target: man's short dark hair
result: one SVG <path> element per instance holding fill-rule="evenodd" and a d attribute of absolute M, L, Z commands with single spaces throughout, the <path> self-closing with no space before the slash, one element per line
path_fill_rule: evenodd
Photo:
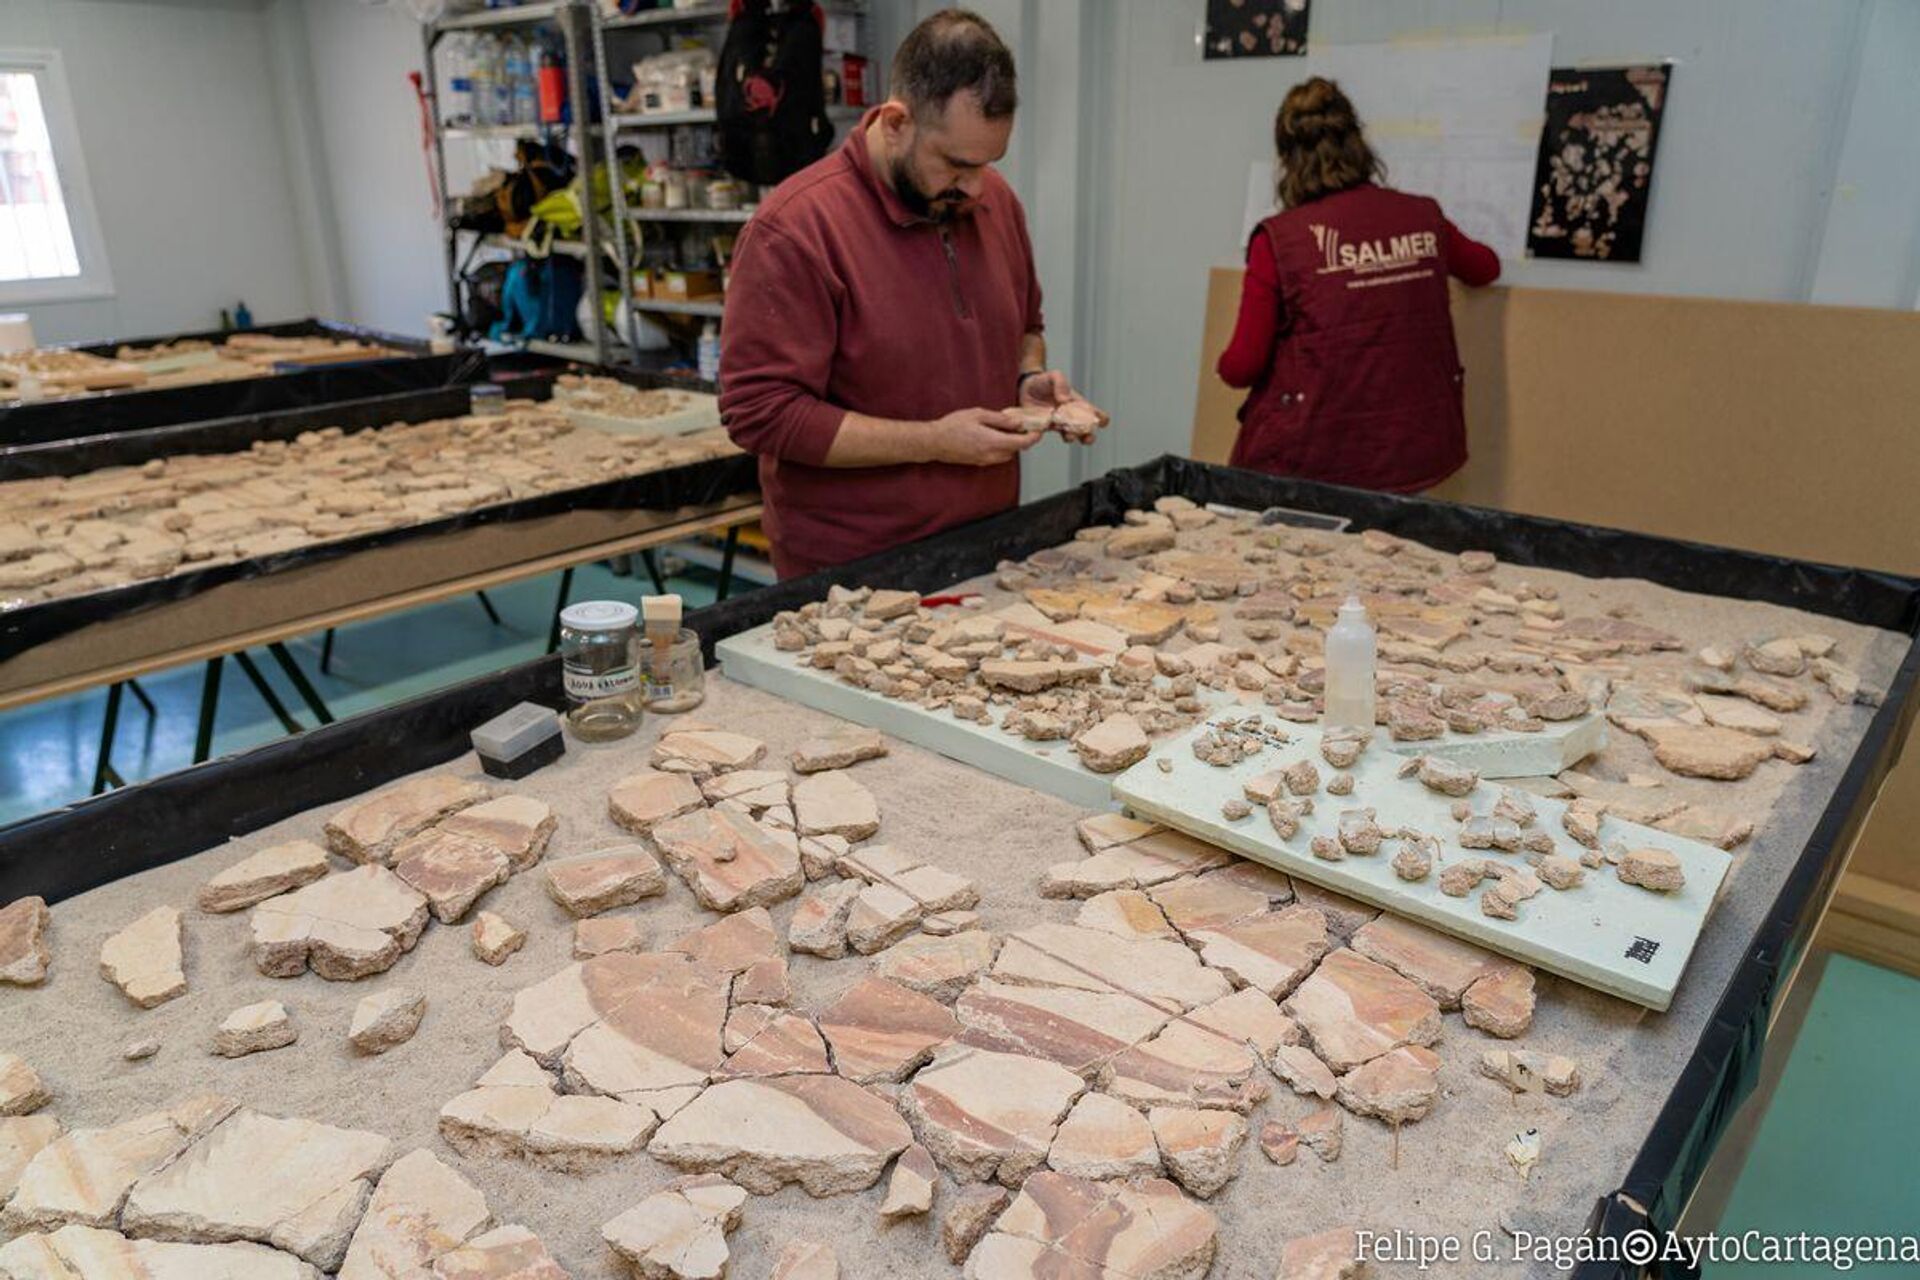
<path fill-rule="evenodd" d="M 934 13 L 915 27 L 898 48 L 892 70 L 892 94 L 906 104 L 918 121 L 941 115 L 956 92 L 971 91 L 977 95 L 983 114 L 989 119 L 1003 119 L 1014 114 L 1017 106 L 1016 70 L 1012 54 L 991 25 L 978 14 L 965 9 L 951 8 Z"/>

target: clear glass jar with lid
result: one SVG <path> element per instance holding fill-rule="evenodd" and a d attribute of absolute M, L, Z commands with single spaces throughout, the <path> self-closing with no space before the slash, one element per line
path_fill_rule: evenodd
<path fill-rule="evenodd" d="M 568 702 L 567 720 L 576 738 L 587 742 L 615 740 L 633 733 L 641 724 L 645 694 L 634 651 L 634 629 L 639 613 L 634 605 L 613 601 L 588 601 L 568 606 L 560 613 L 563 683 Z"/>

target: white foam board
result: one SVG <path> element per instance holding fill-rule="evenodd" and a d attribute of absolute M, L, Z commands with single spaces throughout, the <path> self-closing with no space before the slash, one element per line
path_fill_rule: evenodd
<path fill-rule="evenodd" d="M 1204 724 L 1155 752 L 1172 760 L 1170 772 L 1144 761 L 1116 777 L 1113 792 L 1129 809 L 1249 858 L 1600 990 L 1658 1010 L 1668 1008 L 1731 860 L 1721 849 L 1610 818 L 1603 825 L 1602 842 L 1669 850 L 1679 858 L 1687 880 L 1681 892 L 1665 895 L 1620 882 L 1611 865 L 1588 870 L 1581 886 L 1561 892 L 1548 887 L 1520 905 L 1517 921 L 1498 920 L 1482 914 L 1479 888 L 1463 898 L 1447 897 L 1438 888 L 1440 868 L 1462 858 L 1491 859 L 1525 867 L 1522 855 L 1461 848 L 1450 809 L 1455 800 L 1397 775 L 1405 757 L 1371 745 L 1351 771 L 1357 783 L 1352 797 L 1317 794 L 1314 809 L 1291 840 L 1282 842 L 1261 806 L 1240 822 L 1225 819 L 1221 806 L 1260 773 L 1311 757 L 1325 778 L 1333 772 L 1320 757 L 1316 726 L 1285 725 L 1292 742 L 1223 768 L 1195 759 L 1190 746 Z M 1403 882 L 1389 865 L 1398 843 L 1389 840 L 1379 853 L 1332 862 L 1315 858 L 1309 851 L 1313 835 L 1335 835 L 1341 810 L 1373 807 L 1383 828 L 1409 826 L 1439 838 L 1443 858 L 1424 882 Z M 1529 795 L 1539 815 L 1536 824 L 1551 833 L 1564 854 L 1584 852 L 1560 826 L 1565 803 Z M 1477 812 L 1486 813 L 1500 797 L 1500 785 L 1483 781 L 1468 798 Z"/>
<path fill-rule="evenodd" d="M 595 429 L 615 434 L 637 434 L 671 436 L 682 435 L 719 426 L 721 421 L 717 397 L 709 394 L 674 390 L 670 393 L 684 402 L 683 407 L 664 415 L 642 418 L 630 418 L 568 407 L 564 398 L 556 402 L 576 427 Z"/>

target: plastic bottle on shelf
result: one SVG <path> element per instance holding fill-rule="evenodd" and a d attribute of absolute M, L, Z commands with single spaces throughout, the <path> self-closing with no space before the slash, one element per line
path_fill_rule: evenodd
<path fill-rule="evenodd" d="M 528 44 L 520 36 L 508 36 L 505 46 L 506 78 L 509 89 L 509 122 L 518 125 L 538 124 L 539 116 L 533 60 Z"/>
<path fill-rule="evenodd" d="M 540 40 L 536 75 L 539 121 L 543 124 L 564 124 L 567 119 L 566 65 L 563 51 L 556 40 L 550 37 Z"/>
<path fill-rule="evenodd" d="M 467 46 L 467 62 L 470 91 L 469 122 L 475 127 L 485 127 L 499 123 L 496 113 L 497 45 L 491 36 L 475 35 Z"/>
<path fill-rule="evenodd" d="M 472 124 L 474 117 L 473 70 L 473 47 L 469 37 L 457 34 L 446 39 L 443 45 L 443 104 L 441 112 L 443 124 L 456 126 Z"/>
<path fill-rule="evenodd" d="M 1325 643 L 1325 710 L 1322 723 L 1325 728 L 1350 728 L 1369 733 L 1374 732 L 1376 707 L 1377 635 L 1359 598 L 1350 596 L 1340 609 L 1334 626 L 1329 630 Z"/>
<path fill-rule="evenodd" d="M 494 36 L 488 51 L 488 70 L 493 72 L 493 105 L 488 107 L 488 124 L 493 125 L 511 125 L 513 121 L 513 80 L 510 75 L 513 69 L 507 60 L 507 40 L 501 36 Z"/>
<path fill-rule="evenodd" d="M 710 319 L 705 323 L 698 342 L 698 368 L 701 379 L 711 383 L 719 380 L 721 346 L 717 322 Z"/>

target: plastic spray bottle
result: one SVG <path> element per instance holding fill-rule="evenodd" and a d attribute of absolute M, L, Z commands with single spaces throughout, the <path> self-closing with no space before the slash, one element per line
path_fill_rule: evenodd
<path fill-rule="evenodd" d="M 1375 729 L 1376 701 L 1377 635 L 1358 596 L 1350 596 L 1340 609 L 1334 626 L 1328 632 L 1325 644 L 1325 710 L 1322 723 L 1325 728 L 1351 728 L 1370 733 Z"/>

